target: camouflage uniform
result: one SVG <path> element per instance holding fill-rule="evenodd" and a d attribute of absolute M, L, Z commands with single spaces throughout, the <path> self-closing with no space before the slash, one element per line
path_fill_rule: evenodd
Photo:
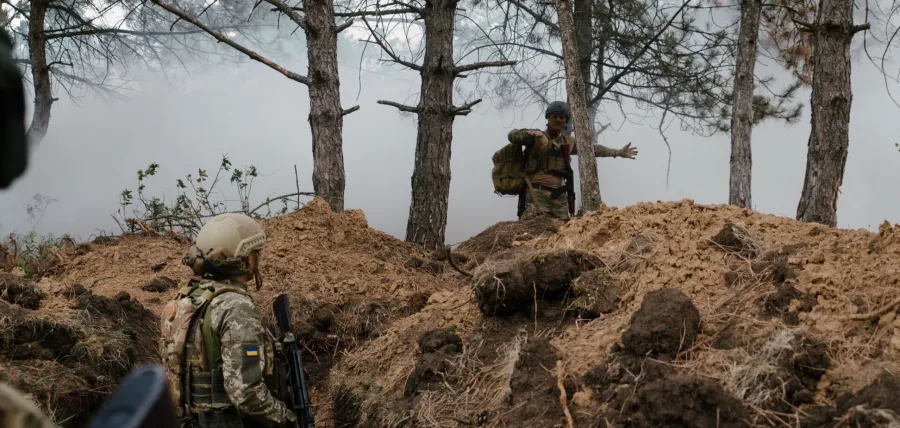
<path fill-rule="evenodd" d="M 220 426 L 227 427 L 242 427 L 251 422 L 260 422 L 267 426 L 284 426 L 297 420 L 296 416 L 271 390 L 277 390 L 274 362 L 274 346 L 260 320 L 250 296 L 239 292 L 227 291 L 212 299 L 204 312 L 194 315 L 201 319 L 190 342 L 197 353 L 207 356 L 205 362 L 197 365 L 202 367 L 208 364 L 206 369 L 198 368 L 190 369 L 189 384 L 190 405 L 184 414 L 190 427 Z M 194 299 L 210 287 L 216 288 L 237 286 L 246 291 L 246 285 L 235 280 L 195 282 L 181 293 Z M 165 313 L 163 321 L 163 342 L 170 336 L 173 329 L 171 313 Z M 173 354 L 163 344 L 164 359 Z M 204 334 L 203 329 L 208 329 L 209 334 Z"/>
<path fill-rule="evenodd" d="M 284 376 L 285 366 L 276 363 L 275 344 L 261 322 L 244 280 L 256 278 L 258 291 L 262 281 L 257 270 L 258 264 L 251 265 L 251 257 L 255 253 L 257 258 L 266 238 L 261 226 L 254 220 L 242 214 L 220 214 L 205 225 L 198 234 L 196 244 L 183 256 L 182 263 L 190 267 L 196 275 L 163 310 L 160 349 L 170 383 L 170 392 L 178 413 L 189 427 L 293 426 L 298 418 L 280 398 L 288 394 Z"/>
<path fill-rule="evenodd" d="M 3 382 L 0 382 L 0 427 L 7 428 L 55 428 L 55 425 L 40 411 L 36 405 L 25 397 L 22 393 Z"/>
<path fill-rule="evenodd" d="M 524 190 L 524 210 L 520 211 L 519 218 L 536 212 L 561 219 L 568 219 L 570 215 L 568 205 L 567 193 L 561 178 L 571 174 L 571 164 L 565 157 L 578 154 L 574 139 L 560 133 L 554 138 L 550 139 L 549 128 L 542 131 L 545 137 L 539 138 L 533 135 L 534 130 L 522 129 L 513 129 L 508 134 L 508 142 L 524 148 L 527 156 L 525 172 L 532 186 Z M 616 157 L 623 156 L 623 150 L 610 148 L 599 144 L 594 144 L 594 157 Z M 565 103 L 557 101 L 550 104 L 546 110 L 545 117 L 549 118 L 551 114 L 558 114 L 570 118 L 569 108 Z M 546 181 L 558 181 L 551 185 L 547 183 L 535 183 L 537 175 L 539 178 L 558 177 Z"/>

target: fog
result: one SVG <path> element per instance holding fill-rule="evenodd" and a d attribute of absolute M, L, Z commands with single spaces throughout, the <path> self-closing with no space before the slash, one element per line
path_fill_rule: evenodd
<path fill-rule="evenodd" d="M 0 192 L 0 233 L 70 233 L 78 239 L 88 239 L 101 231 L 120 232 L 110 215 L 119 208 L 119 193 L 126 188 L 136 191 L 136 172 L 154 162 L 161 166 L 157 175 L 148 179 L 145 195 L 175 198 L 175 180 L 203 168 L 213 174 L 225 153 L 237 167 L 254 164 L 262 174 L 254 183 L 250 202 L 255 205 L 269 197 L 295 191 L 294 165 L 298 168 L 300 190 L 312 191 L 311 137 L 307 120 L 309 108 L 307 88 L 258 63 L 247 61 L 214 67 L 189 64 L 194 72 L 187 78 L 170 81 L 160 74 L 131 74 L 142 86 L 125 101 L 105 100 L 89 93 L 75 102 L 57 87 L 47 138 L 33 149 L 28 172 L 9 189 Z M 402 239 L 405 234 L 416 140 L 416 119 L 375 101 L 390 100 L 415 105 L 420 82 L 417 74 L 387 65 L 360 73 L 360 43 L 342 39 L 339 48 L 343 108 L 360 105 L 361 110 L 344 117 L 344 154 L 347 180 L 346 209 L 363 209 L 370 226 Z M 615 106 L 607 104 L 613 125 L 601 135 L 600 144 L 618 148 L 630 142 L 641 151 L 636 160 L 598 158 L 601 193 L 606 205 L 621 207 L 645 201 L 669 201 L 689 198 L 701 204 L 728 203 L 729 135 L 697 136 L 674 125 L 665 132 L 672 147 L 671 174 L 666 182 L 668 151 L 658 131 L 648 126 L 658 124 L 658 117 L 638 124 L 623 121 Z M 849 154 L 838 206 L 838 227 L 875 229 L 884 220 L 900 224 L 900 155 L 896 148 L 900 110 L 889 98 L 880 73 L 864 58 L 854 60 Z M 471 114 L 455 119 L 447 243 L 457 243 L 500 221 L 515 219 L 516 198 L 495 196 L 490 177 L 492 154 L 506 143 L 506 133 L 513 127 L 543 128 L 542 106 L 499 112 L 487 97 Z M 809 91 L 804 89 L 796 98 L 805 104 L 804 115 L 796 125 L 768 121 L 753 130 L 753 209 L 765 213 L 794 217 L 803 184 L 809 128 Z M 295 72 L 306 73 L 305 42 L 297 35 L 290 58 L 279 62 Z M 37 193 L 54 199 L 38 223 L 25 211 Z M 237 194 L 227 181 L 221 186 L 230 200 Z M 777 67 L 759 66 L 760 73 L 779 74 Z M 456 105 L 471 100 L 456 96 Z"/>

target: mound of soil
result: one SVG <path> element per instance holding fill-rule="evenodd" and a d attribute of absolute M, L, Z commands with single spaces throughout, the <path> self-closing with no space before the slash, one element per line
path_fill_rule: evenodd
<path fill-rule="evenodd" d="M 100 296 L 93 296 L 89 292 L 70 302 L 71 316 L 62 318 L 0 302 L 0 318 L 6 320 L 0 328 L 0 371 L 12 386 L 30 395 L 43 410 L 65 426 L 84 426 L 103 401 L 134 366 L 146 362 L 158 362 L 157 337 L 157 316 L 136 302 L 125 300 L 118 301 Z"/>
<path fill-rule="evenodd" d="M 501 254 L 482 265 L 472 274 L 480 310 L 485 314 L 491 316 L 502 316 L 523 311 L 534 310 L 534 306 L 541 302 L 549 300 L 559 300 L 568 292 L 572 285 L 572 281 L 586 271 L 592 270 L 602 265 L 602 261 L 593 254 L 576 250 L 555 250 L 551 251 L 506 252 Z"/>
<path fill-rule="evenodd" d="M 889 425 L 900 409 L 893 409 L 896 379 L 880 374 L 900 371 L 900 328 L 896 291 L 900 283 L 900 227 L 883 224 L 878 232 L 842 230 L 722 205 L 697 205 L 690 201 L 639 204 L 621 209 L 607 207 L 563 224 L 538 218 L 498 225 L 460 246 L 460 255 L 474 270 L 470 288 L 443 258 L 369 228 L 361 212 L 332 213 L 325 202 L 316 199 L 302 210 L 263 222 L 270 240 L 262 259 L 263 289 L 252 295 L 265 321 L 272 325 L 271 302 L 280 292 L 289 294 L 294 324 L 303 343 L 317 420 L 340 426 L 566 426 L 555 367 L 561 362 L 564 397 L 577 426 L 757 426 L 787 425 L 830 426 L 850 420 L 862 425 Z M 2 301 L 1 370 L 38 401 L 62 409 L 86 410 L 156 344 L 156 316 L 173 290 L 171 284 L 149 286 L 160 276 L 183 282 L 191 272 L 179 263 L 186 243 L 170 237 L 128 235 L 48 253 L 48 273 L 33 284 L 44 296 L 34 311 Z M 135 316 L 138 302 L 152 314 Z M 81 412 L 65 424 L 84 420 Z"/>
<path fill-rule="evenodd" d="M 840 230 L 723 205 L 699 205 L 686 201 L 638 204 L 621 209 L 607 207 L 562 225 L 558 231 L 513 244 L 504 252 L 492 251 L 473 272 L 474 293 L 467 289 L 447 291 L 446 299 L 457 304 L 428 305 L 423 311 L 432 320 L 459 319 L 462 305 L 467 322 L 456 325 L 464 350 L 445 371 L 447 384 L 430 387 L 427 393 L 403 399 L 405 374 L 414 371 L 416 341 L 422 331 L 421 320 L 393 322 L 389 335 L 359 347 L 332 369 L 333 390 L 352 390 L 360 427 L 376 421 L 386 426 L 405 419 L 409 425 L 489 425 L 528 426 L 535 415 L 513 407 L 536 405 L 543 417 L 532 420 L 540 426 L 566 426 L 558 395 L 551 384 L 556 357 L 563 361 L 566 374 L 566 396 L 577 426 L 754 426 L 792 425 L 812 414 L 840 417 L 845 409 L 832 406 L 843 394 L 860 389 L 882 371 L 900 371 L 900 322 L 894 302 L 900 281 L 900 227 L 883 225 L 877 234 L 863 230 Z M 595 266 L 559 270 L 557 283 L 537 280 L 540 270 L 528 254 L 570 254 Z M 514 372 L 530 358 L 539 359 L 543 372 L 537 372 L 531 385 L 515 384 L 529 397 L 526 404 L 515 399 L 524 393 L 513 387 Z M 597 303 L 596 309 L 573 321 L 554 309 L 553 304 L 576 311 Z M 575 303 L 591 282 L 595 285 L 594 301 Z M 527 346 L 545 339 L 550 345 L 544 352 Z M 570 259 L 559 255 L 562 266 L 574 266 Z M 480 248 L 493 248 L 482 238 Z M 431 326 L 451 327 L 446 321 Z"/>
<path fill-rule="evenodd" d="M 612 277 L 603 269 L 595 269 L 584 273 L 574 280 L 572 290 L 576 298 L 570 305 L 577 313 L 580 318 L 589 319 L 597 318 L 603 314 L 614 312 L 618 307 L 620 300 L 620 289 L 615 283 Z"/>
<path fill-rule="evenodd" d="M 46 294 L 39 289 L 33 282 L 22 277 L 6 273 L 0 273 L 0 299 L 27 309 L 38 309 L 42 300 L 46 297 Z"/>
<path fill-rule="evenodd" d="M 679 375 L 659 379 L 644 384 L 637 389 L 634 399 L 626 405 L 624 415 L 620 420 L 621 426 L 638 427 L 656 426 L 707 427 L 749 427 L 749 415 L 742 403 L 730 395 L 719 385 L 712 381 L 688 375 Z"/>
<path fill-rule="evenodd" d="M 316 198 L 299 211 L 262 221 L 268 240 L 261 261 L 263 289 L 251 293 L 264 322 L 276 331 L 271 303 L 279 293 L 288 293 L 295 332 L 302 341 L 317 420 L 331 421 L 331 392 L 324 390 L 332 362 L 360 344 L 383 335 L 392 321 L 419 313 L 434 292 L 460 288 L 463 282 L 460 275 L 436 261 L 423 249 L 370 228 L 363 214 L 355 209 L 335 214 L 325 202 Z M 120 356 L 110 348 L 110 359 L 117 361 L 126 373 L 142 355 L 155 355 L 159 333 L 157 320 L 164 305 L 193 274 L 180 259 L 190 243 L 179 237 L 128 234 L 114 238 L 105 238 L 75 246 L 73 250 L 57 251 L 57 267 L 36 281 L 36 289 L 47 296 L 40 302 L 39 314 L 66 324 L 68 319 L 101 319 L 119 323 L 115 331 L 122 334 L 101 338 L 79 331 L 79 343 L 92 343 L 121 336 L 122 344 L 141 336 L 141 343 L 132 343 L 127 347 L 134 356 Z M 54 368 L 43 367 L 52 375 L 65 370 L 65 366 Z M 76 376 L 84 390 L 91 389 L 84 377 Z M 43 403 L 54 404 L 58 396 L 42 397 Z M 36 389 L 23 382 L 23 391 L 34 394 Z M 31 365 L 39 359 L 16 360 Z M 134 309 L 139 305 L 150 312 Z"/>
<path fill-rule="evenodd" d="M 467 256 L 468 262 L 466 266 L 470 268 L 485 262 L 490 256 L 501 253 L 538 237 L 557 233 L 564 222 L 554 218 L 545 216 L 535 216 L 515 221 L 501 222 L 489 227 L 480 233 L 461 243 L 456 251 Z"/>
<path fill-rule="evenodd" d="M 626 352 L 636 356 L 649 356 L 669 359 L 673 358 L 680 352 L 693 346 L 695 340 L 700 331 L 700 314 L 689 297 L 679 290 L 671 287 L 651 292 L 645 295 L 639 309 L 634 313 L 629 326 L 622 338 L 623 345 Z"/>

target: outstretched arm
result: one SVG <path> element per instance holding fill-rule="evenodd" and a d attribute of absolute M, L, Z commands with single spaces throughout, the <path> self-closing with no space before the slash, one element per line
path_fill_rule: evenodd
<path fill-rule="evenodd" d="M 610 148 L 600 144 L 594 144 L 593 147 L 595 157 L 623 157 L 631 159 L 634 159 L 638 152 L 637 148 L 632 148 L 630 142 L 629 144 L 619 149 Z M 577 145 L 575 145 L 573 139 L 573 146 L 571 154 L 573 155 L 577 155 Z"/>

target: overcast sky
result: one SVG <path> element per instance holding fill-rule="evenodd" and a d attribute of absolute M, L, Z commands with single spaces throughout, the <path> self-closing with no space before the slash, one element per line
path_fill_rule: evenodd
<path fill-rule="evenodd" d="M 312 191 L 311 137 L 307 120 L 309 104 L 306 88 L 255 62 L 196 70 L 188 79 L 168 82 L 161 76 L 143 76 L 142 90 L 123 101 L 105 101 L 89 95 L 75 104 L 62 92 L 54 105 L 47 138 L 33 149 L 28 173 L 9 190 L 0 191 L 0 233 L 27 232 L 34 226 L 25 209 L 37 193 L 54 199 L 36 230 L 41 233 L 70 233 L 83 240 L 100 230 L 119 232 L 110 216 L 118 207 L 118 195 L 124 188 L 136 189 L 136 171 L 153 162 L 160 163 L 159 173 L 148 182 L 147 194 L 174 198 L 175 180 L 202 167 L 213 173 L 225 153 L 235 166 L 256 165 L 263 175 L 254 184 L 252 200 L 258 203 L 268 197 L 294 191 L 294 164 L 298 167 L 301 190 Z M 347 178 L 346 207 L 363 209 L 371 226 L 402 239 L 405 234 L 416 140 L 416 118 L 400 116 L 394 108 L 376 104 L 381 99 L 414 104 L 419 88 L 419 76 L 393 67 L 365 73 L 358 79 L 360 44 L 342 40 L 340 47 L 343 107 L 358 105 L 362 108 L 344 119 L 344 154 Z M 602 135 L 602 144 L 618 148 L 630 142 L 641 151 L 636 160 L 598 158 L 601 193 L 606 204 L 621 207 L 644 201 L 691 199 L 704 204 L 728 203 L 729 136 L 722 134 L 707 139 L 672 127 L 667 132 L 673 153 L 670 182 L 666 187 L 667 149 L 658 132 L 646 125 L 616 123 Z M 881 76 L 867 60 L 856 59 L 853 65 L 853 100 L 850 130 L 850 150 L 838 207 L 838 227 L 875 229 L 884 219 L 900 224 L 900 155 L 894 145 L 900 138 L 900 109 L 889 99 Z M 544 127 L 541 105 L 520 111 L 497 112 L 487 99 L 468 116 L 455 119 L 447 243 L 457 243 L 499 221 L 515 219 L 516 198 L 494 195 L 490 175 L 492 154 L 506 143 L 506 134 L 512 127 Z M 807 104 L 799 124 L 767 123 L 753 130 L 753 200 L 756 211 L 794 217 L 803 182 L 809 129 L 808 90 L 797 97 Z M 292 59 L 280 62 L 291 70 L 306 73 L 305 42 L 297 35 Z M 229 198 L 237 194 L 225 183 Z"/>

